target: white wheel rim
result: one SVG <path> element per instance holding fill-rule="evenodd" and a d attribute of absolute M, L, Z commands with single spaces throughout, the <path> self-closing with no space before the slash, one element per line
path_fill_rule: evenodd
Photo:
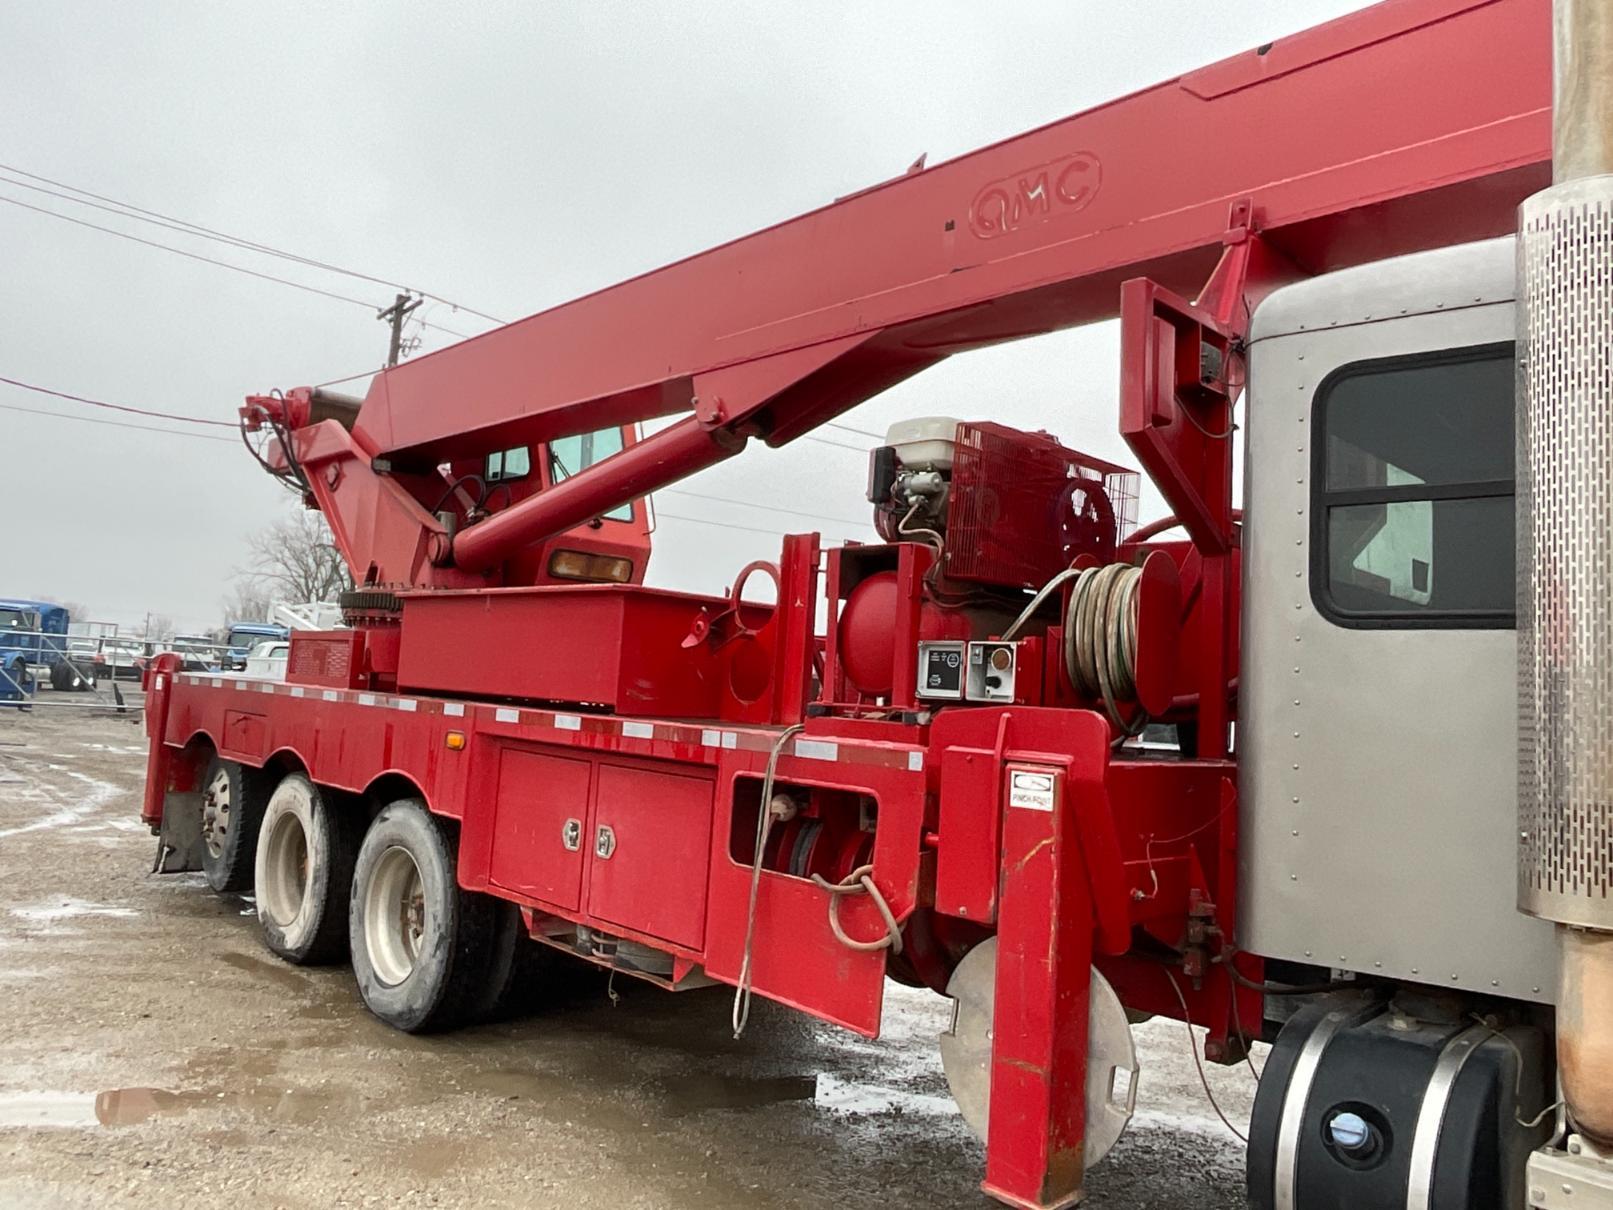
<path fill-rule="evenodd" d="M 364 925 L 366 949 L 377 977 L 385 986 L 397 986 L 412 974 L 423 945 L 427 922 L 422 878 L 415 860 L 406 849 L 392 845 L 381 854 L 368 881 L 364 901 Z"/>
<path fill-rule="evenodd" d="M 306 894 L 309 868 L 309 848 L 307 834 L 302 821 L 295 812 L 285 811 L 274 818 L 266 836 L 260 841 L 264 846 L 264 869 L 257 888 L 258 904 L 276 925 L 284 927 L 295 921 L 301 911 Z"/>
<path fill-rule="evenodd" d="M 216 860 L 222 858 L 231 822 L 231 803 L 228 771 L 220 768 L 206 789 L 203 798 L 202 833 L 209 855 Z"/>

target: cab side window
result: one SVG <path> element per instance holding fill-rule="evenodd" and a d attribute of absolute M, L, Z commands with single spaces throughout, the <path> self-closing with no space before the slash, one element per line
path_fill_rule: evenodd
<path fill-rule="evenodd" d="M 520 479 L 528 475 L 531 469 L 530 450 L 525 445 L 497 452 L 487 455 L 484 471 L 484 480 L 490 485 L 497 482 Z"/>
<path fill-rule="evenodd" d="M 1514 550 L 1514 349 L 1506 344 L 1355 363 L 1333 372 L 1318 389 L 1313 416 L 1312 597 L 1320 611 L 1338 624 L 1357 627 L 1512 627 L 1515 619 Z"/>
<path fill-rule="evenodd" d="M 557 483 L 586 468 L 622 451 L 624 447 L 622 429 L 608 428 L 593 432 L 573 435 L 555 439 L 549 443 L 549 462 L 552 482 Z M 625 504 L 605 514 L 609 520 L 632 521 L 632 504 Z"/>

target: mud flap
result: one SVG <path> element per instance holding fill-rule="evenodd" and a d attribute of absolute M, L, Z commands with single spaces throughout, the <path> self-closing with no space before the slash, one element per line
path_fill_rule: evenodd
<path fill-rule="evenodd" d="M 203 840 L 201 831 L 203 794 L 199 791 L 168 791 L 165 796 L 156 858 L 152 872 L 159 874 L 177 873 L 202 869 Z"/>

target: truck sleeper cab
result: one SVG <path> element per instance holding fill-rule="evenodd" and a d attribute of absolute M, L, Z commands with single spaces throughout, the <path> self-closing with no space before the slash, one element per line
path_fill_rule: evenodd
<path fill-rule="evenodd" d="M 1291 964 L 1312 978 L 1400 988 L 1389 1000 L 1352 1004 L 1342 990 L 1343 1025 L 1311 1011 L 1294 1017 L 1262 1080 L 1249 1152 L 1251 1204 L 1300 1206 L 1329 1195 L 1352 1205 L 1524 1205 L 1527 1152 L 1550 1134 L 1551 1119 L 1521 1128 L 1550 1102 L 1550 1009 L 1557 983 L 1552 925 L 1518 912 L 1514 525 L 1515 241 L 1501 238 L 1345 270 L 1279 289 L 1256 310 L 1251 327 L 1244 498 L 1244 598 L 1238 758 L 1241 771 L 1239 948 Z M 1487 1137 L 1481 1164 L 1436 1163 L 1440 1129 L 1455 1137 Z"/>

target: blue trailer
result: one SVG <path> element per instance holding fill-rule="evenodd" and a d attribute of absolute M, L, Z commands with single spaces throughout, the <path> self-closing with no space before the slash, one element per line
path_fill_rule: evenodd
<path fill-rule="evenodd" d="M 73 675 L 67 660 L 67 637 L 70 620 L 68 609 L 53 603 L 18 599 L 0 599 L 0 702 L 24 702 L 34 693 L 40 671 L 44 670 L 55 687 L 65 687 L 64 678 Z"/>

